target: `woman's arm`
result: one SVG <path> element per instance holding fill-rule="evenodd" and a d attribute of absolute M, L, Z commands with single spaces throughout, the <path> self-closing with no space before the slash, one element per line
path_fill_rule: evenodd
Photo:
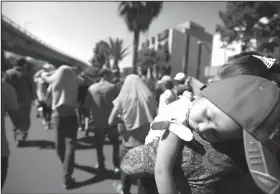
<path fill-rule="evenodd" d="M 117 125 L 118 123 L 119 106 L 119 103 L 116 103 L 113 108 L 110 115 L 108 120 L 108 124 L 111 126 Z"/>
<path fill-rule="evenodd" d="M 58 71 L 58 70 L 55 71 L 46 73 L 42 75 L 41 76 L 45 82 L 48 82 L 46 83 L 51 84 L 56 77 L 57 77 Z"/>
<path fill-rule="evenodd" d="M 157 154 L 155 166 L 155 178 L 158 190 L 160 194 L 178 194 L 178 192 L 173 176 L 174 165 L 177 157 L 180 146 L 181 140 L 173 133 L 168 130 L 166 130 L 158 144 Z"/>

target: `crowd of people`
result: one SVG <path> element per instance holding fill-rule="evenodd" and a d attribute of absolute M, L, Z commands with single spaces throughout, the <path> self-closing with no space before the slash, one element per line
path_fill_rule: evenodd
<path fill-rule="evenodd" d="M 98 163 L 95 167 L 101 173 L 106 171 L 105 160 L 103 148 L 105 137 L 109 138 L 113 147 L 113 157 L 114 173 L 120 174 L 120 181 L 114 183 L 117 192 L 123 194 L 129 194 L 131 189 L 132 179 L 137 179 L 138 194 L 173 193 L 211 194 L 238 193 L 258 194 L 263 192 L 254 184 L 249 187 L 243 187 L 242 192 L 237 189 L 240 184 L 247 185 L 254 182 L 250 175 L 253 167 L 250 161 L 252 156 L 248 145 L 254 143 L 262 146 L 270 160 L 270 168 L 277 172 L 273 178 L 279 181 L 280 175 L 279 161 L 280 139 L 279 135 L 280 107 L 280 64 L 274 59 L 264 57 L 254 52 L 244 52 L 233 57 L 221 67 L 216 77 L 206 86 L 202 87 L 199 95 L 194 95 L 190 82 L 191 78 L 180 72 L 173 78 L 169 75 L 163 75 L 158 81 L 147 76 L 147 72 L 144 68 L 138 75 L 134 74 L 126 76 L 123 82 L 109 69 L 104 68 L 100 70 L 97 81 L 79 69 L 64 65 L 57 68 L 47 64 L 31 78 L 26 69 L 24 59 L 19 60 L 16 67 L 5 72 L 2 77 L 2 167 L 2 188 L 7 174 L 9 153 L 4 124 L 4 115 L 7 111 L 15 127 L 14 132 L 15 140 L 19 148 L 27 140 L 30 123 L 30 113 L 32 102 L 35 98 L 37 102 L 37 116 L 41 117 L 46 130 L 54 129 L 56 134 L 55 144 L 57 155 L 63 166 L 63 184 L 66 189 L 70 189 L 76 183 L 73 176 L 75 160 L 75 149 L 77 138 L 77 130 L 84 131 L 86 136 L 93 132 L 96 146 L 96 154 Z M 36 92 L 34 96 L 34 82 Z"/>

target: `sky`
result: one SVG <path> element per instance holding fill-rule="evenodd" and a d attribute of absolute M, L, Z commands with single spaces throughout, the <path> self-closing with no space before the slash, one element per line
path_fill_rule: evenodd
<path fill-rule="evenodd" d="M 88 64 L 88 60 L 93 56 L 93 50 L 95 43 L 101 40 L 108 40 L 109 37 L 116 38 L 120 38 L 124 40 L 124 44 L 129 47 L 130 54 L 120 62 L 120 67 L 127 67 L 132 65 L 132 49 L 133 37 L 132 33 L 128 31 L 123 19 L 118 14 L 118 2 L 2 2 L 2 14 L 8 17 L 18 24 L 23 27 L 54 48 L 60 51 L 84 62 Z M 216 25 L 222 23 L 218 14 L 219 10 L 225 10 L 226 2 L 164 2 L 162 10 L 160 14 L 152 23 L 148 31 L 140 37 L 140 43 L 164 30 L 189 20 L 195 22 L 204 27 L 207 32 L 214 34 Z"/>

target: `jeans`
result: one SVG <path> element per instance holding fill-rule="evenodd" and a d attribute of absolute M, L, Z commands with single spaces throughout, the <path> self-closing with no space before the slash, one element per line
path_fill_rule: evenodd
<path fill-rule="evenodd" d="M 85 118 L 87 117 L 86 113 L 86 109 L 84 107 L 84 103 L 80 102 L 79 101 L 79 105 L 77 109 L 78 118 L 78 122 L 79 128 L 80 126 L 83 131 L 85 128 Z"/>
<path fill-rule="evenodd" d="M 39 101 L 39 103 L 43 110 L 42 113 L 43 113 L 43 117 L 46 122 L 50 122 L 51 118 L 51 115 L 52 111 L 51 107 L 50 107 L 43 101 Z"/>
<path fill-rule="evenodd" d="M 29 129 L 31 124 L 30 118 L 31 106 L 32 105 L 25 105 L 23 106 L 24 105 L 20 106 L 20 110 L 23 124 L 24 128 L 22 129 L 17 129 L 17 135 L 16 133 L 17 138 L 22 139 L 20 140 L 25 140 L 27 138 Z"/>
<path fill-rule="evenodd" d="M 145 178 L 140 178 L 137 180 L 138 190 L 138 194 L 158 194 L 156 183 L 154 177 L 149 177 Z M 123 172 L 121 170 L 121 181 L 123 188 L 123 190 L 124 194 L 130 193 L 131 183 L 131 178 Z M 134 147 L 127 147 L 122 144 L 120 150 L 120 155 L 121 161 L 125 155 L 129 150 L 133 148 Z"/>
<path fill-rule="evenodd" d="M 58 156 L 60 160 L 63 165 L 63 175 L 64 181 L 66 181 L 70 180 L 72 174 L 73 174 L 75 162 L 75 148 L 77 137 L 77 131 L 78 127 L 77 118 L 76 116 L 66 116 L 68 117 L 53 116 L 53 122 L 56 133 L 56 151 Z"/>
<path fill-rule="evenodd" d="M 8 159 L 9 157 L 7 156 L 3 157 L 2 155 L 1 160 L 1 179 L 2 177 L 1 182 L 1 188 L 2 190 L 7 176 L 8 168 Z"/>
<path fill-rule="evenodd" d="M 111 128 L 107 128 L 103 129 L 99 128 L 95 128 L 94 130 L 95 134 L 96 148 L 98 163 L 99 167 L 105 167 L 105 158 L 103 150 L 104 142 L 105 138 L 105 134 L 107 133 L 109 138 L 112 143 L 113 147 L 113 164 L 115 168 L 119 168 L 120 167 L 119 150 L 119 135 L 117 131 L 117 129 Z"/>

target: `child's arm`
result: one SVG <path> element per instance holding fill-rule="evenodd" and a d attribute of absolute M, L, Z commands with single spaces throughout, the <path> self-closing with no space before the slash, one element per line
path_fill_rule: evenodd
<path fill-rule="evenodd" d="M 176 185 L 174 181 L 173 174 L 174 166 L 180 146 L 181 140 L 173 133 L 168 130 L 166 130 L 158 144 L 157 154 L 155 166 L 155 178 L 159 194 L 178 194 L 178 189 L 177 191 Z"/>

